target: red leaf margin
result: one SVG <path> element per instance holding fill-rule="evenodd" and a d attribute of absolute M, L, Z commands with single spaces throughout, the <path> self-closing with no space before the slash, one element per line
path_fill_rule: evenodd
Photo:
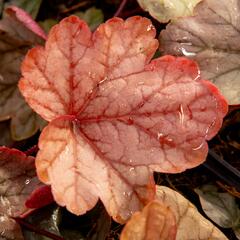
<path fill-rule="evenodd" d="M 182 161 L 176 158 L 177 164 L 173 163 L 173 159 L 166 161 L 162 159 L 156 160 L 156 156 L 146 154 L 145 161 L 141 162 L 142 166 L 148 165 L 148 179 L 138 188 L 149 186 L 149 179 L 152 171 L 171 172 L 180 172 L 188 168 L 197 166 L 204 161 L 207 154 L 207 140 L 213 137 L 221 126 L 223 118 L 227 111 L 227 103 L 215 86 L 206 81 L 199 79 L 199 71 L 195 62 L 186 59 L 167 56 L 149 62 L 157 47 L 156 41 L 154 41 L 155 31 L 149 20 L 139 17 L 132 17 L 124 21 L 118 18 L 112 19 L 101 25 L 92 36 L 86 24 L 82 21 L 75 17 L 70 17 L 63 20 L 51 30 L 45 48 L 37 47 L 29 51 L 22 65 L 23 78 L 20 80 L 19 87 L 31 107 L 51 123 L 45 128 L 41 135 L 39 145 L 40 150 L 37 156 L 37 171 L 41 180 L 52 185 L 54 197 L 59 204 L 63 206 L 67 205 L 68 209 L 76 214 L 82 214 L 93 207 L 99 196 L 110 213 L 118 221 L 124 221 L 131 210 L 123 217 L 119 215 L 117 207 L 110 203 L 113 193 L 106 197 L 107 193 L 97 192 L 96 187 L 99 183 L 94 179 L 88 180 L 89 184 L 77 186 L 82 190 L 84 197 L 76 190 L 68 196 L 61 189 L 69 189 L 66 182 L 73 175 L 79 176 L 84 175 L 80 182 L 84 182 L 88 178 L 83 171 L 84 167 L 89 164 L 97 165 L 97 161 L 90 163 L 96 155 L 103 156 L 105 150 L 99 145 L 95 145 L 93 155 L 88 147 L 79 149 L 84 141 L 89 142 L 103 141 L 108 142 L 111 138 L 112 146 L 110 152 L 119 147 L 112 136 L 108 138 L 104 134 L 97 136 L 97 132 L 92 131 L 101 120 L 101 113 L 92 110 L 105 109 L 100 105 L 104 102 L 94 102 L 95 98 L 111 86 L 112 78 L 125 79 L 134 84 L 126 90 L 126 95 L 112 87 L 112 92 L 117 93 L 117 98 L 107 99 L 112 105 L 108 106 L 108 110 L 113 108 L 115 100 L 120 102 L 132 96 L 135 92 L 130 90 L 141 80 L 145 85 L 158 84 L 160 88 L 170 82 L 179 91 L 184 90 L 183 99 L 193 99 L 202 97 L 195 107 L 199 112 L 199 122 L 201 122 L 201 113 L 208 109 L 207 104 L 211 104 L 209 109 L 213 109 L 210 116 L 206 113 L 208 120 L 206 126 L 202 129 L 190 129 L 194 133 L 188 134 L 187 130 L 181 135 L 182 128 L 170 130 L 161 121 L 156 123 L 160 130 L 176 131 L 175 137 L 178 133 L 178 141 L 189 135 L 193 138 L 190 143 L 185 146 L 185 152 L 190 155 L 191 161 Z M 139 40 L 140 48 L 134 49 L 137 37 L 131 40 L 134 44 L 129 45 L 138 58 L 135 58 L 133 70 L 126 67 L 121 70 L 121 64 L 110 65 L 117 59 L 123 56 L 119 53 L 109 50 L 107 64 L 96 59 L 101 57 L 101 48 L 106 47 L 106 41 L 111 46 L 108 39 L 112 31 L 122 37 L 125 30 L 136 25 L 141 25 L 142 34 L 148 36 Z M 138 103 L 137 107 L 142 116 L 139 118 L 131 116 L 132 112 L 127 112 L 127 118 L 119 118 L 118 128 L 121 124 L 141 126 L 152 115 L 150 110 Z M 128 163 L 124 168 L 121 162 L 116 163 L 115 172 L 119 171 L 121 177 L 125 180 L 124 174 L 130 170 L 131 165 L 131 151 L 124 161 Z M 175 113 L 179 111 L 174 101 L 180 101 L 180 92 L 177 99 L 171 98 L 162 102 L 155 103 L 163 115 L 165 114 L 164 106 L 173 104 Z M 157 136 L 159 143 L 173 149 L 176 144 L 163 136 Z M 156 137 L 156 129 L 152 133 L 144 126 L 149 134 L 149 145 L 153 144 L 150 140 Z M 85 152 L 86 156 L 92 155 L 88 162 L 85 163 L 81 152 Z M 123 209 L 127 207 L 128 198 L 119 203 Z M 76 52 L 80 52 L 85 58 L 87 53 L 87 60 L 77 58 Z M 179 90 L 179 80 L 189 84 Z M 146 204 L 144 196 L 138 196 L 139 202 Z M 143 98 L 148 104 L 155 99 L 150 97 Z M 69 169 L 65 169 L 72 160 L 74 164 L 67 175 Z M 80 195 L 78 203 L 74 202 L 76 191 Z M 79 67 L 77 77 L 74 79 L 75 67 Z M 67 158 L 66 152 L 76 152 Z M 103 72 L 98 65 L 99 64 L 106 68 Z M 176 153 L 170 153 L 172 159 L 176 157 Z M 82 167 L 77 165 L 77 161 L 82 161 Z M 201 101 L 204 101 L 203 110 L 201 110 Z M 186 108 L 190 119 L 191 111 Z M 198 97 L 197 89 L 203 95 Z M 107 166 L 99 164 L 104 170 Z M 186 86 L 194 91 L 185 90 Z M 193 149 L 196 144 L 200 149 Z M 108 117 L 106 110 L 103 116 Z M 126 127 L 125 136 L 129 133 Z M 131 140 L 126 148 L 131 146 Z M 143 156 L 139 155 L 134 161 Z M 126 58 L 131 56 L 122 54 Z M 57 163 L 61 159 L 61 166 Z M 136 77 L 131 79 L 131 74 Z M 88 189 L 92 186 L 91 193 Z M 107 134 L 112 135 L 111 130 Z M 104 177 L 101 181 L 107 181 Z M 117 192 L 118 195 L 125 193 Z M 83 102 L 87 100 L 88 105 Z M 124 72 L 123 77 L 120 71 Z M 142 47 L 146 51 L 141 51 Z M 122 145 L 127 144 L 122 141 Z M 67 179 L 63 179 L 64 174 Z M 102 188 L 107 189 L 106 185 Z"/>

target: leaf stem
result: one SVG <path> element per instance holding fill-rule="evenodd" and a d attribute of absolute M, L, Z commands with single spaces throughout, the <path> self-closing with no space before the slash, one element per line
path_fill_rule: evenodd
<path fill-rule="evenodd" d="M 119 7 L 114 15 L 114 17 L 118 17 L 121 13 L 125 6 L 127 2 L 127 0 L 122 0 L 121 5 L 120 3 Z"/>
<path fill-rule="evenodd" d="M 39 149 L 37 145 L 34 145 L 34 146 L 30 148 L 26 151 L 24 152 L 27 156 L 34 155 L 38 152 Z"/>
<path fill-rule="evenodd" d="M 55 240 L 63 240 L 65 239 L 52 233 L 44 230 L 43 229 L 39 229 L 34 226 L 31 224 L 27 222 L 21 218 L 19 217 L 15 217 L 17 218 L 13 218 L 18 224 L 30 231 L 38 234 L 49 238 Z"/>

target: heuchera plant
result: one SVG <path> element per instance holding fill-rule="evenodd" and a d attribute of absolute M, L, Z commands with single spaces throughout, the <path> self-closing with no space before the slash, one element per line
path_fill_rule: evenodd
<path fill-rule="evenodd" d="M 63 20 L 50 31 L 45 47 L 38 46 L 29 51 L 22 64 L 22 77 L 19 83 L 19 88 L 29 105 L 49 123 L 41 134 L 39 142 L 39 151 L 36 158 L 36 168 L 40 180 L 47 184 L 51 185 L 54 198 L 59 205 L 64 206 L 74 214 L 83 214 L 94 206 L 100 198 L 110 215 L 118 222 L 124 222 L 136 211 L 155 197 L 155 185 L 153 179 L 153 171 L 169 173 L 177 173 L 201 164 L 205 160 L 208 150 L 206 140 L 211 139 L 217 132 L 227 111 L 227 103 L 213 84 L 200 78 L 197 64 L 189 59 L 166 56 L 150 61 L 159 45 L 155 37 L 155 29 L 148 19 L 140 17 L 132 17 L 124 21 L 119 18 L 114 18 L 99 26 L 96 31 L 92 34 L 85 22 L 76 17 L 72 16 Z"/>

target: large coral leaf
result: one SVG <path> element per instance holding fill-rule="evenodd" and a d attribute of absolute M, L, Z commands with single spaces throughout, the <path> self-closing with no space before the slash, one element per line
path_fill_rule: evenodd
<path fill-rule="evenodd" d="M 17 217 L 23 213 L 26 209 L 25 202 L 28 196 L 34 189 L 40 185 L 40 183 L 36 176 L 34 161 L 34 157 L 28 157 L 23 153 L 17 150 L 13 149 L 9 149 L 5 147 L 0 147 L 0 180 L 1 184 L 0 189 L 0 239 L 15 239 L 13 240 L 23 239 L 20 228 L 16 222 L 11 218 Z"/>
<path fill-rule="evenodd" d="M 100 26 L 92 36 L 84 22 L 75 17 L 68 17 L 51 30 L 45 48 L 39 47 L 32 49 L 25 58 L 22 68 L 23 77 L 18 86 L 32 108 L 47 120 L 51 122 L 42 133 L 39 144 L 40 149 L 36 161 L 38 174 L 42 181 L 52 185 L 53 194 L 57 202 L 77 214 L 82 214 L 93 207 L 100 197 L 111 216 L 120 221 L 124 221 L 135 211 L 154 196 L 154 187 L 152 179 L 152 171 L 179 172 L 198 165 L 205 160 L 207 152 L 207 140 L 214 136 L 220 127 L 228 106 L 213 85 L 200 79 L 196 64 L 190 60 L 168 56 L 149 62 L 157 47 L 157 42 L 154 38 L 155 31 L 149 20 L 139 17 L 132 17 L 125 21 L 115 18 Z"/>
<path fill-rule="evenodd" d="M 27 106 L 17 87 L 18 81 L 20 77 L 20 64 L 24 55 L 26 54 L 27 50 L 35 44 L 39 44 L 43 42 L 44 34 L 40 27 L 22 10 L 16 7 L 10 7 L 6 9 L 6 15 L 4 19 L 0 21 L 0 55 L 1 53 L 0 63 L 0 120 L 11 119 L 11 131 L 13 139 L 20 140 L 28 137 L 34 134 L 40 126 L 41 122 L 40 118 Z"/>
<path fill-rule="evenodd" d="M 166 30 L 162 31 L 160 37 L 161 44 L 159 45 L 165 54 L 183 55 L 188 57 L 197 61 L 200 67 L 202 77 L 210 80 L 217 85 L 230 104 L 240 104 L 240 56 L 239 52 L 240 46 L 240 26 L 239 28 L 240 17 L 239 13 L 240 9 L 240 4 L 239 0 L 205 0 L 199 3 L 195 9 L 193 17 L 181 18 L 168 25 Z"/>
<path fill-rule="evenodd" d="M 140 5 L 142 8 L 150 13 L 150 15 L 157 19 L 160 22 L 167 22 L 170 20 L 176 19 L 176 18 L 185 16 L 189 16 L 193 15 L 193 10 L 197 3 L 198 3 L 202 0 L 137 0 Z"/>
<path fill-rule="evenodd" d="M 155 32 L 150 22 L 147 19 L 139 21 L 139 17 L 130 19 L 124 23 L 122 20 L 116 18 L 108 22 L 108 24 L 100 26 L 93 36 L 85 22 L 80 20 L 76 17 L 69 17 L 51 30 L 45 49 L 41 47 L 35 48 L 28 53 L 27 57 L 22 66 L 22 71 L 24 78 L 20 83 L 20 88 L 23 94 L 32 108 L 47 120 L 52 120 L 58 116 L 67 114 L 72 115 L 78 115 L 85 106 L 88 99 L 93 96 L 98 88 L 98 84 L 102 83 L 106 80 L 126 76 L 130 73 L 138 72 L 143 70 L 145 64 L 149 61 L 156 50 L 157 46 L 157 40 L 153 39 Z M 35 79 L 39 79 L 38 83 Z"/>

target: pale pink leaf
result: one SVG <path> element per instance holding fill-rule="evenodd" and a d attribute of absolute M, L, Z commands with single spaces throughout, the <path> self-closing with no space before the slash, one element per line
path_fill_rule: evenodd
<path fill-rule="evenodd" d="M 193 17 L 180 18 L 168 25 L 160 34 L 160 47 L 164 54 L 170 54 L 187 57 L 197 61 L 200 67 L 202 77 L 210 80 L 219 88 L 230 104 L 240 104 L 240 56 L 239 52 L 240 46 L 240 26 L 239 28 L 240 17 L 239 13 L 240 9 L 240 4 L 239 0 L 203 0 L 198 4 L 194 10 Z"/>
<path fill-rule="evenodd" d="M 15 6 L 11 6 L 7 8 L 6 11 L 12 18 L 16 18 L 14 19 L 19 22 L 24 26 L 35 34 L 42 38 L 46 40 L 47 36 L 45 32 L 43 30 L 32 18 L 29 14 L 20 8 L 19 8 Z"/>
<path fill-rule="evenodd" d="M 103 24 L 92 34 L 84 22 L 75 17 L 70 17 L 65 19 L 51 30 L 45 48 L 39 47 L 32 49 L 27 55 L 22 66 L 23 77 L 20 81 L 20 90 L 32 108 L 44 118 L 51 122 L 42 133 L 39 144 L 40 149 L 36 161 L 38 174 L 43 182 L 51 184 L 54 197 L 59 204 L 66 207 L 75 214 L 82 214 L 93 207 L 100 198 L 110 214 L 118 221 L 125 221 L 134 212 L 154 196 L 154 186 L 151 172 L 156 171 L 176 173 L 198 165 L 204 161 L 207 154 L 207 140 L 212 138 L 221 126 L 223 118 L 227 111 L 227 103 L 212 84 L 199 78 L 199 70 L 195 63 L 187 59 L 167 56 L 149 62 L 157 47 L 157 42 L 154 38 L 155 30 L 148 19 L 135 16 L 124 21 L 116 17 Z"/>
<path fill-rule="evenodd" d="M 176 240 L 204 240 L 208 239 L 215 240 L 227 240 L 226 236 L 215 226 L 208 220 L 200 214 L 195 206 L 188 200 L 183 196 L 177 192 L 167 187 L 163 186 L 157 186 L 157 190 L 156 199 L 162 202 L 162 204 L 169 208 L 174 214 L 176 219 L 177 225 L 177 229 Z"/>

